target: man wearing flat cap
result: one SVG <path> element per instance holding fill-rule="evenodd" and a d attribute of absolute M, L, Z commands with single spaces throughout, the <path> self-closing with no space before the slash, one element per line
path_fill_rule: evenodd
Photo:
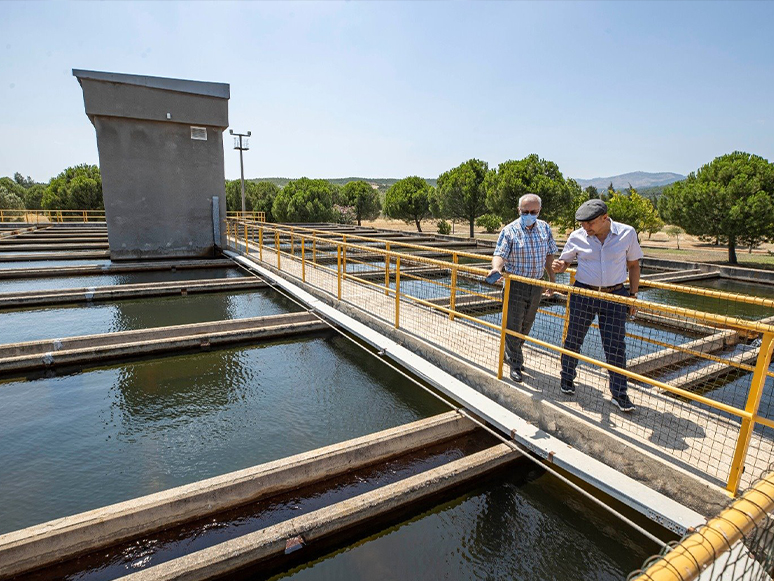
<path fill-rule="evenodd" d="M 552 269 L 557 273 L 563 272 L 577 258 L 576 287 L 627 297 L 636 297 L 640 276 L 640 260 L 643 256 L 634 227 L 610 220 L 607 206 L 602 200 L 592 199 L 583 203 L 578 209 L 575 218 L 582 226 L 571 233 L 558 260 L 553 261 Z M 636 309 L 623 304 L 573 293 L 570 299 L 569 312 L 569 322 L 564 348 L 570 351 L 579 352 L 589 328 L 596 315 L 607 364 L 626 369 L 625 324 L 627 313 L 633 315 Z M 611 402 L 624 412 L 631 412 L 635 408 L 627 394 L 627 377 L 609 370 Z M 577 358 L 563 354 L 561 358 L 561 391 L 567 395 L 574 395 Z M 629 288 L 624 287 L 628 270 Z"/>

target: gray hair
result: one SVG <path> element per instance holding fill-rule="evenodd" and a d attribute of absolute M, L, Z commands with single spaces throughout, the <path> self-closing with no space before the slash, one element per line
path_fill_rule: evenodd
<path fill-rule="evenodd" d="M 523 202 L 536 200 L 539 204 L 542 210 L 542 201 L 540 197 L 535 194 L 529 193 L 520 197 L 518 203 L 518 209 L 520 210 Z"/>

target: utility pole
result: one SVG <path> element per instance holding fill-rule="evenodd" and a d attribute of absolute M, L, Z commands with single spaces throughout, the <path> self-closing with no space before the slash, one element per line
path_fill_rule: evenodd
<path fill-rule="evenodd" d="M 241 198 L 242 216 L 244 220 L 246 209 L 244 179 L 243 156 L 242 152 L 249 149 L 249 143 L 248 139 L 251 135 L 251 131 L 249 131 L 245 134 L 236 133 L 232 130 L 229 130 L 230 135 L 234 135 L 234 149 L 238 149 L 240 152 L 240 162 L 241 184 Z"/>

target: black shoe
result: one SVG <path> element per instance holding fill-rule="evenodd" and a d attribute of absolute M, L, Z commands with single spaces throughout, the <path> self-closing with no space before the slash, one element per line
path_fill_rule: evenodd
<path fill-rule="evenodd" d="M 575 395 L 575 387 L 573 381 L 561 380 L 561 390 L 563 394 L 570 395 Z"/>
<path fill-rule="evenodd" d="M 619 396 L 613 396 L 611 399 L 611 403 L 615 404 L 621 411 L 626 412 L 631 412 L 635 410 L 635 407 L 631 401 L 626 394 Z"/>
<path fill-rule="evenodd" d="M 511 368 L 510 375 L 510 379 L 515 382 L 519 383 L 523 381 L 523 377 L 521 372 L 522 371 L 517 368 L 513 367 L 515 368 Z"/>

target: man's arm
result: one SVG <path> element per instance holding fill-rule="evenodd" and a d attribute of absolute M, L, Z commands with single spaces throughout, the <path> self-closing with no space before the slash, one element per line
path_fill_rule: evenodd
<path fill-rule="evenodd" d="M 492 268 L 489 273 L 490 275 L 496 272 L 503 273 L 503 269 L 506 261 L 504 255 L 508 254 L 510 247 L 510 239 L 506 233 L 506 229 L 503 229 L 500 233 L 492 259 Z"/>
<path fill-rule="evenodd" d="M 641 270 L 639 260 L 635 260 L 633 261 L 627 261 L 627 267 L 629 274 L 630 294 L 634 294 L 638 293 Z"/>
<path fill-rule="evenodd" d="M 494 255 L 492 259 L 492 269 L 489 274 L 496 272 L 502 273 L 502 270 L 505 264 L 505 259 L 501 256 Z"/>
<path fill-rule="evenodd" d="M 634 295 L 638 292 L 641 270 L 639 260 L 632 261 L 627 261 L 627 266 L 629 273 L 629 286 L 630 295 Z M 630 316 L 634 316 L 638 308 L 632 305 L 629 309 Z"/>
<path fill-rule="evenodd" d="M 487 276 L 489 276 L 497 272 L 501 274 L 503 273 L 503 268 L 505 263 L 505 259 L 503 257 L 495 255 L 492 259 L 492 268 Z"/>
<path fill-rule="evenodd" d="M 558 260 L 553 260 L 551 267 L 554 273 L 564 273 L 578 253 L 578 249 L 575 245 L 575 232 L 572 232 L 568 238 L 565 244 L 562 252 Z"/>
<path fill-rule="evenodd" d="M 555 283 L 555 274 L 553 270 L 554 254 L 547 254 L 545 262 L 545 269 L 548 275 L 550 282 Z M 552 289 L 545 289 L 543 294 L 547 297 L 552 297 L 555 291 Z"/>
<path fill-rule="evenodd" d="M 553 266 L 555 254 L 547 254 L 545 262 L 545 268 L 549 278 L 550 282 L 555 283 L 555 273 L 553 270 Z"/>

